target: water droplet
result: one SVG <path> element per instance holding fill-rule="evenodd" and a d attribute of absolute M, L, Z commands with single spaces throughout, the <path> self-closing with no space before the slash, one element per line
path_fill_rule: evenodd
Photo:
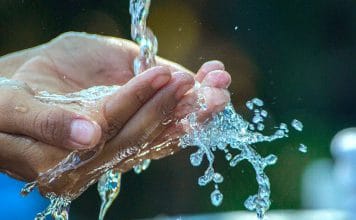
<path fill-rule="evenodd" d="M 37 185 L 37 181 L 33 181 L 33 182 L 28 183 L 22 188 L 20 193 L 21 193 L 22 196 L 26 196 L 27 195 L 34 190 Z"/>
<path fill-rule="evenodd" d="M 279 128 L 283 130 L 287 130 L 288 129 L 287 124 L 283 123 L 280 123 L 280 124 Z"/>
<path fill-rule="evenodd" d="M 246 103 L 246 107 L 250 110 L 253 110 L 254 106 L 253 108 L 253 103 L 251 101 L 247 101 Z"/>
<path fill-rule="evenodd" d="M 203 153 L 200 151 L 198 151 L 190 155 L 190 161 L 193 166 L 199 166 L 201 163 L 203 159 Z"/>
<path fill-rule="evenodd" d="M 261 110 L 261 113 L 260 113 L 262 117 L 266 118 L 268 116 L 268 112 L 265 110 Z"/>
<path fill-rule="evenodd" d="M 253 98 L 252 101 L 256 106 L 262 107 L 264 104 L 264 103 L 261 99 L 257 98 Z"/>
<path fill-rule="evenodd" d="M 258 123 L 257 126 L 257 130 L 262 131 L 263 131 L 265 127 L 264 124 L 260 123 Z"/>
<path fill-rule="evenodd" d="M 308 147 L 306 145 L 302 144 L 300 144 L 298 148 L 299 151 L 303 153 L 307 153 L 308 149 Z"/>
<path fill-rule="evenodd" d="M 276 131 L 275 134 L 277 137 L 281 138 L 285 136 L 285 134 L 284 130 L 280 130 L 280 129 Z"/>
<path fill-rule="evenodd" d="M 167 125 L 171 123 L 172 121 L 172 119 L 168 119 L 164 121 L 163 120 L 162 125 Z"/>
<path fill-rule="evenodd" d="M 291 123 L 292 127 L 296 130 L 298 131 L 302 131 L 303 130 L 303 126 L 302 122 L 298 121 L 300 120 L 294 119 Z"/>
<path fill-rule="evenodd" d="M 22 105 L 18 105 L 20 106 L 15 106 L 15 110 L 22 113 L 26 113 L 28 110 L 28 108 Z"/>
<path fill-rule="evenodd" d="M 276 164 L 276 163 L 278 159 L 276 155 L 271 154 L 269 155 L 265 158 L 265 162 L 269 165 L 273 165 Z"/>
<path fill-rule="evenodd" d="M 263 121 L 263 118 L 259 115 L 255 115 L 252 120 L 252 122 L 256 124 Z"/>
<path fill-rule="evenodd" d="M 231 153 L 227 153 L 225 156 L 225 158 L 227 161 L 231 160 L 232 156 L 232 154 Z"/>
<path fill-rule="evenodd" d="M 145 159 L 142 163 L 142 169 L 143 171 L 147 169 L 149 166 L 151 162 L 151 160 L 149 159 Z"/>
<path fill-rule="evenodd" d="M 215 206 L 220 206 L 223 200 L 223 194 L 217 189 L 215 190 L 211 193 L 211 203 Z"/>
<path fill-rule="evenodd" d="M 224 179 L 222 175 L 219 173 L 215 173 L 213 177 L 213 181 L 216 183 L 222 183 Z"/>

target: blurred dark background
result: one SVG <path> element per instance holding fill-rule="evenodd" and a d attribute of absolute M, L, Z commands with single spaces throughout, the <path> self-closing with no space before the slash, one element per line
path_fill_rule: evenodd
<path fill-rule="evenodd" d="M 289 139 L 268 144 L 257 145 L 258 151 L 265 155 L 272 152 L 279 156 L 278 164 L 268 169 L 272 187 L 272 209 L 301 209 L 301 176 L 306 165 L 317 159 L 330 157 L 329 152 L 330 140 L 336 132 L 344 128 L 356 126 L 356 2 L 352 0 L 222 0 L 152 0 L 149 25 L 157 35 L 159 42 L 159 55 L 177 62 L 193 70 L 197 69 L 202 63 L 211 59 L 218 59 L 224 62 L 233 79 L 231 87 L 232 100 L 238 111 L 246 117 L 250 117 L 243 103 L 256 96 L 262 98 L 271 117 L 266 127 L 271 127 L 280 122 L 290 122 L 294 117 L 304 122 L 305 130 L 301 133 L 292 133 Z M 245 163 L 234 169 L 227 166 L 222 154 L 218 156 L 217 167 L 226 178 L 220 189 L 224 194 L 224 201 L 222 207 L 216 208 L 210 204 L 210 196 L 213 186 L 198 187 L 197 178 L 202 174 L 204 166 L 195 169 L 189 164 L 189 150 L 152 163 L 148 170 L 139 175 L 129 172 L 123 176 L 122 192 L 107 215 L 107 219 L 125 219 L 191 213 L 219 212 L 244 209 L 243 201 L 257 190 L 254 173 L 251 167 Z M 0 0 L 0 55 L 35 46 L 44 43 L 66 31 L 82 31 L 125 38 L 129 38 L 130 17 L 128 12 L 129 0 L 60 0 Z M 97 219 L 100 202 L 95 187 L 92 187 L 73 203 L 71 213 L 74 219 Z M 308 154 L 303 154 L 298 151 L 298 145 L 302 142 L 309 147 Z"/>

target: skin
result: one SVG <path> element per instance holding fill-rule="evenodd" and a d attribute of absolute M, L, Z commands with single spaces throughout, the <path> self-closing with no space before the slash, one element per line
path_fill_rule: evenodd
<path fill-rule="evenodd" d="M 22 51 L 0 58 L 0 76 L 18 80 L 19 86 L 0 85 L 0 170 L 16 178 L 27 181 L 38 180 L 41 193 L 53 192 L 59 195 L 66 195 L 74 198 L 80 195 L 90 182 L 98 179 L 109 167 L 125 172 L 144 159 L 158 159 L 172 154 L 178 151 L 177 140 L 186 130 L 184 125 L 175 123 L 191 112 L 198 111 L 199 120 L 205 121 L 214 113 L 222 110 L 230 98 L 227 89 L 231 81 L 230 75 L 224 70 L 224 65 L 218 61 L 211 61 L 202 65 L 196 75 L 179 65 L 157 57 L 157 66 L 147 70 L 137 77 L 133 77 L 132 63 L 138 52 L 137 45 L 127 40 L 80 33 L 65 33 L 48 43 L 35 48 Z M 46 104 L 33 97 L 40 91 L 47 91 L 57 94 L 76 92 L 97 85 L 122 85 L 116 93 L 99 101 L 94 105 L 83 106 L 75 103 L 58 105 Z M 75 169 L 67 171 L 51 182 L 44 178 L 39 178 L 40 174 L 45 172 L 56 165 L 74 150 L 87 159 Z M 206 110 L 198 110 L 197 93 L 205 96 Z M 192 89 L 196 81 L 203 85 L 198 89 Z M 83 130 L 83 123 L 92 129 Z M 110 166 L 109 161 L 115 161 Z"/>

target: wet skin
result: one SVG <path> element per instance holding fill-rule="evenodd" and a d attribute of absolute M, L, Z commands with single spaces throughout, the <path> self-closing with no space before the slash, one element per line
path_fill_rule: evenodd
<path fill-rule="evenodd" d="M 97 180 L 117 155 L 121 157 L 115 161 L 114 167 L 122 172 L 126 172 L 143 159 L 158 159 L 172 154 L 178 151 L 178 139 L 184 132 L 184 126 L 174 123 L 197 109 L 200 120 L 205 121 L 214 113 L 222 110 L 230 98 L 227 89 L 231 80 L 230 76 L 224 69 L 224 65 L 218 61 L 211 61 L 202 65 L 195 75 L 179 65 L 161 58 L 157 58 L 157 66 L 146 71 L 141 75 L 133 77 L 132 63 L 138 52 L 138 47 L 130 41 L 120 39 L 80 33 L 66 33 L 44 45 L 5 56 L 0 59 L 0 76 L 18 80 L 22 84 L 17 87 L 0 85 L 0 170 L 16 178 L 28 181 L 39 180 L 40 193 L 54 192 L 59 195 L 70 195 L 74 197 L 80 195 L 82 189 L 92 180 Z M 76 92 L 96 85 L 121 85 L 120 89 L 114 94 L 90 106 L 82 106 L 77 103 L 56 105 L 43 103 L 33 97 L 40 91 L 48 91 L 57 94 Z M 49 184 L 46 179 L 37 178 L 42 174 L 59 163 L 74 150 L 81 152 L 97 152 L 78 168 L 66 172 Z M 198 93 L 204 94 L 207 110 L 198 110 Z M 192 89 L 195 82 L 199 82 L 202 86 L 196 90 Z M 90 172 L 99 167 L 104 168 Z"/>

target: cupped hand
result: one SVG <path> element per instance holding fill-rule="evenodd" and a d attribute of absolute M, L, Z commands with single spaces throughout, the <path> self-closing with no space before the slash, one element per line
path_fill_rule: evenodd
<path fill-rule="evenodd" d="M 149 150 L 161 143 L 175 143 L 169 140 L 182 134 L 183 130 L 174 124 L 165 122 L 172 120 L 176 121 L 196 109 L 196 90 L 188 92 L 192 87 L 194 82 L 192 76 L 183 72 L 189 72 L 178 65 L 162 59 L 158 59 L 158 66 L 147 71 L 143 74 L 133 79 L 132 62 L 139 49 L 132 43 L 126 40 L 76 33 L 65 34 L 45 45 L 5 57 L 0 62 L 0 70 L 6 70 L 6 76 L 27 84 L 15 87 L 1 85 L 2 94 L 7 94 L 1 97 L 1 111 L 5 113 L 0 115 L 0 133 L 1 169 L 16 177 L 27 180 L 33 180 L 57 164 L 70 153 L 70 149 L 89 149 L 100 144 L 104 145 L 102 151 L 93 159 L 77 169 L 65 173 L 53 183 L 39 182 L 42 192 L 55 192 L 59 194 L 76 194 L 93 179 L 97 179 L 106 169 L 115 167 L 125 171 L 144 158 L 157 158 L 170 154 L 176 150 L 176 144 L 167 144 L 168 147 L 157 148 L 154 152 Z M 198 90 L 205 94 L 208 109 L 200 114 L 204 118 L 221 109 L 229 99 L 226 89 L 230 82 L 230 77 L 220 62 L 215 61 L 203 65 L 195 77 L 203 86 Z M 63 105 L 53 105 L 40 102 L 33 98 L 36 93 L 43 90 L 60 94 L 79 91 L 97 85 L 122 85 L 118 92 L 92 106 L 78 108 L 77 104 Z M 15 74 L 8 74 L 11 70 Z"/>

